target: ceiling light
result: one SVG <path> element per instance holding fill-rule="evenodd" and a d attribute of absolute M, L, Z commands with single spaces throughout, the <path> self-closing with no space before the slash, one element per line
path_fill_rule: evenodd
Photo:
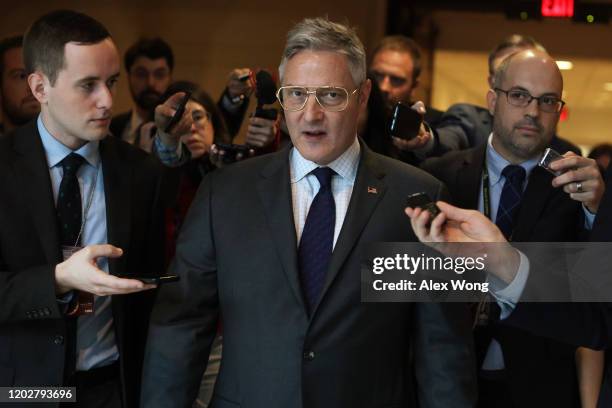
<path fill-rule="evenodd" d="M 573 67 L 573 63 L 569 61 L 556 61 L 556 63 L 557 65 L 560 70 L 571 70 Z"/>

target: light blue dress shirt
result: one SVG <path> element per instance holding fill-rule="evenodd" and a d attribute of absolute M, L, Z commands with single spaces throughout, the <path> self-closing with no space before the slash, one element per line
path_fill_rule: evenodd
<path fill-rule="evenodd" d="M 100 297 L 94 296 L 94 314 L 78 316 L 77 325 L 77 356 L 76 369 L 82 371 L 111 364 L 118 359 L 119 355 L 116 344 L 110 296 Z M 88 200 L 93 188 L 93 193 L 91 205 L 87 213 L 83 218 L 85 222 L 81 240 L 81 246 L 108 243 L 107 236 L 106 210 L 103 171 L 99 151 L 99 141 L 87 143 L 74 152 L 84 158 L 85 162 L 80 168 L 77 174 L 78 181 L 80 186 L 83 212 L 85 212 Z M 63 174 L 60 162 L 73 151 L 53 137 L 44 126 L 41 115 L 37 121 L 38 129 L 44 149 L 50 174 L 54 199 L 56 203 Z M 98 260 L 99 268 L 108 273 L 108 262 L 106 258 L 102 258 Z"/>
<path fill-rule="evenodd" d="M 304 158 L 297 149 L 293 148 L 290 153 L 290 178 L 292 197 L 292 205 L 298 245 L 300 241 L 310 206 L 320 188 L 317 178 L 310 172 L 321 166 Z M 360 147 L 357 137 L 352 145 L 336 159 L 326 166 L 334 170 L 336 174 L 332 177 L 331 188 L 335 203 L 336 212 L 333 244 L 334 248 L 344 221 L 354 186 L 360 155 Z"/>

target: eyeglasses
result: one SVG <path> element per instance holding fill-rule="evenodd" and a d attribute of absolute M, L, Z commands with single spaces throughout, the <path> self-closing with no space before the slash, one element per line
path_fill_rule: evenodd
<path fill-rule="evenodd" d="M 310 95 L 313 94 L 317 102 L 324 110 L 336 112 L 345 110 L 348 104 L 349 97 L 358 92 L 359 87 L 349 93 L 346 88 L 333 86 L 325 86 L 308 88 L 299 86 L 284 86 L 279 88 L 276 94 L 278 100 L 285 111 L 300 111 L 305 107 Z"/>
<path fill-rule="evenodd" d="M 508 103 L 517 107 L 526 107 L 534 100 L 536 100 L 540 109 L 545 112 L 552 113 L 556 113 L 560 112 L 565 104 L 561 99 L 553 95 L 545 95 L 538 97 L 533 96 L 528 92 L 524 90 L 516 89 L 505 90 L 498 88 L 494 88 L 495 91 L 505 93 Z"/>

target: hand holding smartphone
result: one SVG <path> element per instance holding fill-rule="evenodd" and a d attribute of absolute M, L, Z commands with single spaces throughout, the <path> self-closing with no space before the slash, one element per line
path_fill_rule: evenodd
<path fill-rule="evenodd" d="M 406 140 L 410 140 L 416 137 L 419 133 L 423 120 L 423 116 L 418 112 L 402 102 L 398 102 L 393 108 L 388 127 L 389 135 L 395 137 Z"/>
<path fill-rule="evenodd" d="M 564 172 L 559 170 L 555 171 L 550 168 L 550 164 L 555 161 L 563 158 L 563 156 L 552 148 L 547 148 L 544 153 L 543 157 L 541 159 L 538 163 L 538 165 L 546 170 L 550 173 L 555 177 L 559 176 Z"/>

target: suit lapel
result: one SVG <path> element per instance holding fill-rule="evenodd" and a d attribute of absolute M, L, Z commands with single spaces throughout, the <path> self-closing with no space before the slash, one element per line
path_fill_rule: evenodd
<path fill-rule="evenodd" d="M 482 177 L 482 173 L 484 165 L 484 160 L 486 149 L 486 145 L 483 147 L 467 150 L 460 168 L 458 169 L 455 184 L 459 188 L 454 192 L 457 197 L 453 197 L 457 205 L 462 208 L 477 209 L 480 192 Z"/>
<path fill-rule="evenodd" d="M 292 199 L 290 182 L 289 157 L 290 147 L 274 155 L 270 163 L 261 171 L 261 178 L 256 187 L 263 206 L 267 221 L 272 234 L 274 243 L 289 285 L 305 314 L 306 308 L 303 299 L 299 278 L 297 255 L 297 243 L 292 205 Z"/>
<path fill-rule="evenodd" d="M 321 301 L 341 269 L 348 256 L 356 244 L 376 207 L 385 194 L 386 186 L 383 180 L 385 173 L 379 167 L 373 154 L 365 145 L 361 143 L 362 154 L 348 209 L 334 249 L 322 292 L 319 300 L 312 313 L 313 317 L 316 312 Z"/>
<path fill-rule="evenodd" d="M 118 153 L 117 146 L 118 141 L 112 137 L 108 137 L 100 142 L 100 152 L 104 182 L 104 189 L 106 209 L 107 235 L 107 241 L 108 243 L 121 248 L 125 251 L 129 248 L 131 229 L 131 190 L 133 174 L 133 169 L 121 160 Z M 122 258 L 117 259 L 109 259 L 109 268 L 112 275 L 118 273 L 118 264 Z"/>
<path fill-rule="evenodd" d="M 517 217 L 516 226 L 513 235 L 513 241 L 520 241 L 529 240 L 538 219 L 540 219 L 545 207 L 554 191 L 551 184 L 551 176 L 544 170 L 536 166 L 531 172 L 526 189 L 521 200 L 521 206 Z"/>
<path fill-rule="evenodd" d="M 36 126 L 36 121 L 32 121 L 17 132 L 15 136 L 15 149 L 20 157 L 16 157 L 13 166 L 15 170 L 16 184 L 23 189 L 33 222 L 47 259 L 50 264 L 62 261 L 59 241 L 57 219 L 49 170 L 41 139 Z"/>

